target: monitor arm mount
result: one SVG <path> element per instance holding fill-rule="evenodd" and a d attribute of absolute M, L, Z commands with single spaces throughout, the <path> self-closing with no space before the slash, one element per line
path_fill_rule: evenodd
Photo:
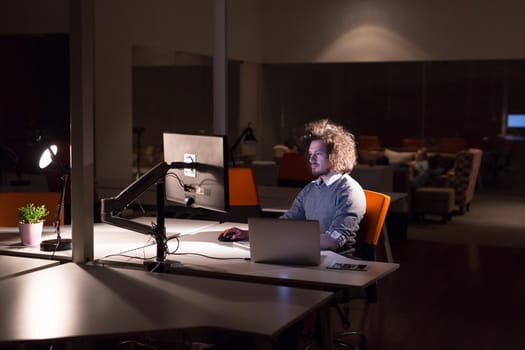
<path fill-rule="evenodd" d="M 170 169 L 194 169 L 199 168 L 199 163 L 174 162 L 169 164 L 165 162 L 161 162 L 137 179 L 116 196 L 102 199 L 101 218 L 103 222 L 119 227 L 144 234 L 153 236 L 156 242 L 157 248 L 156 260 L 159 265 L 165 260 L 167 253 L 167 239 L 166 235 L 164 206 L 165 202 L 165 185 L 164 178 Z M 156 202 L 157 206 L 157 220 L 156 224 L 147 225 L 124 218 L 120 216 L 121 212 L 153 184 L 157 184 Z"/>

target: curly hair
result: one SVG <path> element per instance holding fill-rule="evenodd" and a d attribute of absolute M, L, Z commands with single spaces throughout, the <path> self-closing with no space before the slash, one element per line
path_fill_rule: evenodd
<path fill-rule="evenodd" d="M 334 171 L 342 173 L 347 172 L 351 172 L 357 160 L 356 151 L 356 145 L 354 135 L 347 130 L 342 126 L 334 123 L 327 119 L 323 119 L 306 124 L 303 138 L 305 149 L 308 149 L 312 140 L 321 140 L 327 147 L 327 151 L 329 156 L 329 160 Z"/>

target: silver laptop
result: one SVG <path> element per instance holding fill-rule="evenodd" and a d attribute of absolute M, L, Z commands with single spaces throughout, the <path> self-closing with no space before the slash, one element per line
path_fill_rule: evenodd
<path fill-rule="evenodd" d="M 310 220 L 296 220 L 265 218 L 248 218 L 249 237 L 250 247 L 250 259 L 254 262 L 279 264 L 288 265 L 320 265 L 320 226 L 318 221 Z"/>

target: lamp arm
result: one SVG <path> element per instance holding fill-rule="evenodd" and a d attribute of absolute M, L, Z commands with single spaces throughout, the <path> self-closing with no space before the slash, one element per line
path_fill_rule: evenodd
<path fill-rule="evenodd" d="M 244 136 L 248 133 L 249 130 L 248 127 L 243 130 L 243 131 L 233 144 L 230 149 L 230 152 L 233 153 L 239 145 Z"/>
<path fill-rule="evenodd" d="M 54 224 L 57 234 L 58 241 L 59 240 L 61 240 L 60 231 L 61 215 L 64 204 L 65 194 L 67 186 L 69 175 L 66 171 L 62 176 L 62 182 L 63 180 L 62 189 L 59 202 L 57 206 L 54 220 Z"/>

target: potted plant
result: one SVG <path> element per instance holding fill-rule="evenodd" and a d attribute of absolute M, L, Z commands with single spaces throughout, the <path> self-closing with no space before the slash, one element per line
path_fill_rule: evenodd
<path fill-rule="evenodd" d="M 49 212 L 44 205 L 36 206 L 32 203 L 30 203 L 18 209 L 19 213 L 18 215 L 19 219 L 19 228 L 22 244 L 26 246 L 36 246 L 40 244 L 42 234 L 44 218 L 49 214 Z"/>

